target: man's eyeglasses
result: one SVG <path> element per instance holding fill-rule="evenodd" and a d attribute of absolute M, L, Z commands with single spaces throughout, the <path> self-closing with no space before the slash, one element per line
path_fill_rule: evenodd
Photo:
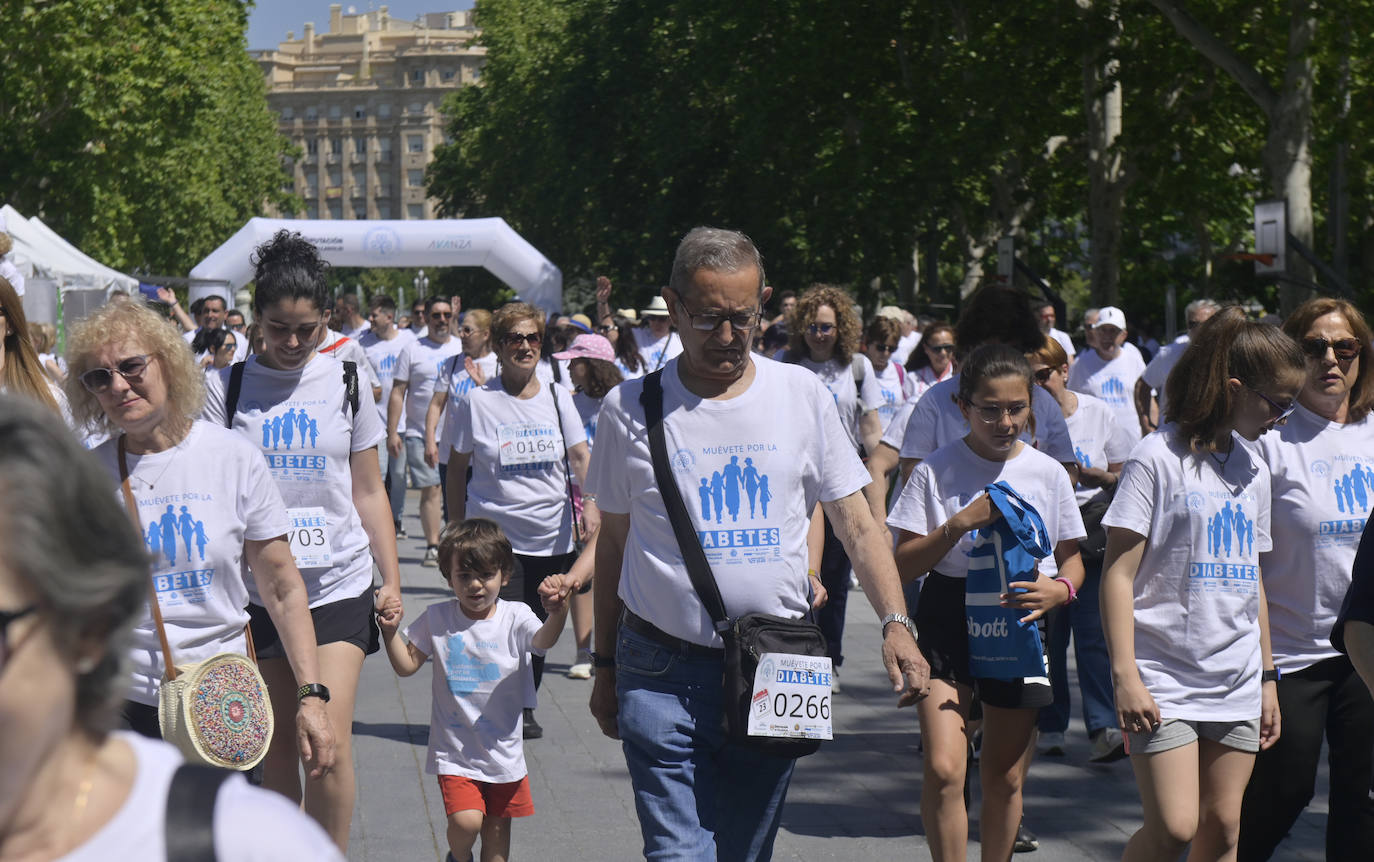
<path fill-rule="evenodd" d="M 9 641 L 8 630 L 11 623 L 31 614 L 37 610 L 37 605 L 31 605 L 16 611 L 0 611 L 0 671 L 7 663 L 13 651 Z"/>
<path fill-rule="evenodd" d="M 1285 405 L 1280 404 L 1269 397 L 1259 390 L 1252 387 L 1247 387 L 1264 401 L 1278 414 L 1275 422 L 1280 423 L 1287 419 L 1296 409 L 1298 403 L 1295 399 Z"/>
<path fill-rule="evenodd" d="M 1331 341 L 1318 337 L 1311 337 L 1302 339 L 1301 347 L 1308 356 L 1319 360 L 1324 358 L 1329 348 L 1337 359 L 1343 361 L 1349 361 L 1358 357 L 1362 349 L 1361 343 L 1354 338 Z"/>
<path fill-rule="evenodd" d="M 101 367 L 92 369 L 82 374 L 79 379 L 85 388 L 92 393 L 106 392 L 113 384 L 114 376 L 117 373 L 127 381 L 135 383 L 140 381 L 148 366 L 149 355 L 138 355 L 121 360 L 114 368 Z"/>
<path fill-rule="evenodd" d="M 836 328 L 835 324 L 825 323 L 812 323 L 807 327 L 807 331 L 812 335 L 830 335 Z"/>
<path fill-rule="evenodd" d="M 436 319 L 449 319 L 453 317 L 452 312 L 447 312 L 431 311 L 429 314 L 430 317 Z"/>
<path fill-rule="evenodd" d="M 503 345 L 509 348 L 518 348 L 523 345 L 527 344 L 532 348 L 540 346 L 542 342 L 542 338 L 540 334 L 536 332 L 526 333 L 513 333 L 504 334 L 502 341 Z"/>
<path fill-rule="evenodd" d="M 713 332 L 725 322 L 729 321 L 733 330 L 750 330 L 759 323 L 760 313 L 757 308 L 749 311 L 740 311 L 729 314 L 722 314 L 715 312 L 692 312 L 684 303 L 679 300 L 679 306 L 688 318 L 692 329 L 704 332 Z"/>
<path fill-rule="evenodd" d="M 933 344 L 925 345 L 926 349 L 932 352 L 953 354 L 956 345 L 952 344 Z"/>
<path fill-rule="evenodd" d="M 1031 405 L 1025 403 L 1017 403 L 1006 407 L 987 405 L 977 405 L 970 401 L 966 403 L 980 420 L 988 425 L 998 422 L 1004 414 L 1014 421 L 1024 417 Z"/>

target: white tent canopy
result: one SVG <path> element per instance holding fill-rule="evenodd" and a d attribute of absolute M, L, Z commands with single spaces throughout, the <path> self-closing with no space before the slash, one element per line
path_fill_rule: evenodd
<path fill-rule="evenodd" d="M 552 313 L 562 310 L 562 275 L 560 270 L 500 218 L 432 220 L 322 220 L 253 218 L 239 231 L 191 270 L 191 299 L 220 292 L 214 281 L 235 290 L 251 281 L 254 274 L 250 258 L 255 247 L 271 239 L 278 230 L 298 231 L 318 248 L 323 259 L 338 267 L 419 267 L 482 266 L 516 291 L 519 298 Z"/>
<path fill-rule="evenodd" d="M 114 270 L 89 257 L 64 239 L 36 217 L 27 219 L 7 204 L 0 207 L 0 218 L 14 243 L 10 258 L 27 282 L 24 303 L 26 314 L 35 321 L 56 322 L 58 290 L 65 294 L 83 292 L 106 294 L 113 288 L 120 288 L 132 293 L 138 291 L 137 279 Z"/>

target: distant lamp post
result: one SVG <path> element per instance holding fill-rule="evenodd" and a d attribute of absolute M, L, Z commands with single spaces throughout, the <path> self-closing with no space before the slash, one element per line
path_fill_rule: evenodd
<path fill-rule="evenodd" d="M 429 279 L 425 274 L 424 270 L 420 269 L 413 281 L 418 297 L 423 298 L 428 296 L 428 291 Z"/>

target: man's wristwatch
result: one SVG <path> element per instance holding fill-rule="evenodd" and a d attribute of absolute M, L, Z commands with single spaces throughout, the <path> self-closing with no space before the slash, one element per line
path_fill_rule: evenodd
<path fill-rule="evenodd" d="M 881 636 L 885 637 L 886 628 L 889 623 L 896 622 L 900 623 L 905 626 L 911 635 L 913 640 L 917 639 L 917 630 L 914 622 L 906 615 L 898 613 L 890 613 L 881 618 L 880 625 Z"/>
<path fill-rule="evenodd" d="M 308 697 L 319 697 L 326 703 L 330 702 L 331 696 L 329 690 L 326 686 L 316 683 L 302 685 L 298 689 L 297 694 L 298 702 Z"/>

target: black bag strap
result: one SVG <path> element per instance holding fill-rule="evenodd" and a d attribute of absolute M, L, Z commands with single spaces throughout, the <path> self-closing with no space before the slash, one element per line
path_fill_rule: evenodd
<path fill-rule="evenodd" d="M 347 397 L 347 402 L 352 411 L 352 415 L 357 416 L 359 409 L 359 376 L 356 361 L 342 361 L 343 369 L 343 376 Z"/>
<path fill-rule="evenodd" d="M 246 364 L 246 360 L 235 363 L 232 367 L 225 403 L 225 423 L 227 427 L 232 429 L 240 394 Z"/>
<path fill-rule="evenodd" d="M 168 791 L 164 832 L 167 862 L 216 862 L 214 842 L 214 811 L 217 795 L 223 783 L 233 772 L 202 765 L 182 764 L 173 775 Z"/>
<path fill-rule="evenodd" d="M 559 406 L 555 385 L 549 385 L 545 387 L 549 390 L 553 403 L 557 426 L 563 446 L 563 464 L 565 471 L 565 482 L 569 505 L 569 511 L 573 521 L 573 534 L 576 539 L 576 512 L 574 504 L 573 488 L 566 437 L 563 427 L 563 419 L 562 412 Z"/>
<path fill-rule="evenodd" d="M 680 548 L 689 577 L 695 590 L 714 623 L 717 631 L 723 632 L 729 627 L 729 621 L 719 588 L 698 538 L 692 527 L 690 515 L 683 502 L 679 488 L 669 466 L 663 422 L 663 406 L 662 369 L 645 376 L 641 400 L 644 410 L 655 479 Z"/>

